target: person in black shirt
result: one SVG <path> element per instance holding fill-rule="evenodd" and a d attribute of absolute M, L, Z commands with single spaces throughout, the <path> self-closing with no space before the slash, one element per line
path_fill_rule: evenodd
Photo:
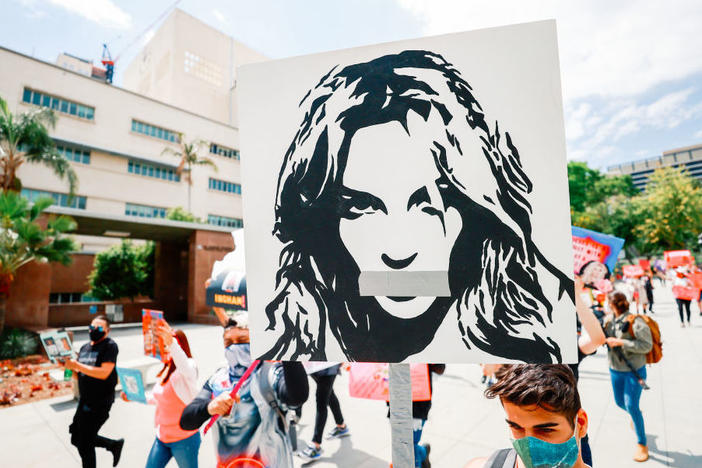
<path fill-rule="evenodd" d="M 77 448 L 82 460 L 82 468 L 96 468 L 95 447 L 101 447 L 113 453 L 113 466 L 117 466 L 125 439 L 113 440 L 98 435 L 99 430 L 109 417 L 109 412 L 114 400 L 115 388 L 118 379 L 115 367 L 118 353 L 118 346 L 113 340 L 107 337 L 109 330 L 109 323 L 107 318 L 101 315 L 93 319 L 89 328 L 90 342 L 81 347 L 77 360 L 69 359 L 63 363 L 66 368 L 74 371 L 77 376 L 80 396 L 73 421 L 69 428 L 71 435 L 71 443 Z"/>

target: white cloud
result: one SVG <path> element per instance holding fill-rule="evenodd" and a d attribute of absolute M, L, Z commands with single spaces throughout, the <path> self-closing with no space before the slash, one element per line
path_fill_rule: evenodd
<path fill-rule="evenodd" d="M 674 3 L 651 0 L 624 1 L 596 0 L 578 2 L 554 0 L 526 1 L 521 0 L 487 1 L 465 0 L 396 0 L 402 6 L 414 14 L 422 23 L 425 34 L 438 34 L 553 18 L 557 19 L 559 43 L 565 102 L 591 96 L 630 96 L 640 94 L 662 83 L 680 79 L 702 72 L 702 35 L 699 28 L 702 23 L 702 3 L 697 0 L 680 0 Z"/>
<path fill-rule="evenodd" d="M 689 99 L 696 90 L 689 87 L 702 72 L 702 33 L 702 2 L 695 0 L 680 0 L 673 3 L 656 0 L 593 0 L 583 1 L 539 0 L 504 0 L 498 1 L 464 0 L 395 0 L 422 22 L 425 35 L 432 35 L 554 18 L 557 22 L 569 159 L 584 159 L 596 164 L 604 162 L 616 153 L 616 143 L 648 129 L 672 129 L 691 119 L 702 119 L 702 103 Z M 656 90 L 678 84 L 678 89 L 656 97 Z M 694 137 L 702 138 L 702 129 Z"/>
<path fill-rule="evenodd" d="M 52 4 L 61 7 L 71 12 L 79 15 L 103 27 L 118 29 L 127 29 L 132 26 L 132 17 L 110 0 L 48 0 Z"/>
<path fill-rule="evenodd" d="M 229 22 L 226 16 L 219 10 L 215 8 L 215 9 L 211 10 L 214 16 L 217 20 L 220 23 L 224 26 L 229 26 Z"/>

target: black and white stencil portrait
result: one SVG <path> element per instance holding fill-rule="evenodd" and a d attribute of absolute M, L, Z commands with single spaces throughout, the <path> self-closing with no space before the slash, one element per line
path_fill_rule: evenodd
<path fill-rule="evenodd" d="M 570 226 L 563 119 L 554 21 L 534 23 L 368 47 L 247 66 L 239 70 L 240 118 L 247 274 L 253 353 L 266 359 L 383 362 L 571 362 L 577 360 Z"/>

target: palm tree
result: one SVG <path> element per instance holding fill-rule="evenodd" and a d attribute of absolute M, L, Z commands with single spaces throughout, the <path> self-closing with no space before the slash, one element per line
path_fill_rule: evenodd
<path fill-rule="evenodd" d="M 203 147 L 210 145 L 206 141 L 199 139 L 194 140 L 189 143 L 185 142 L 183 134 L 179 134 L 180 147 L 177 151 L 167 146 L 162 152 L 162 154 L 169 154 L 180 158 L 180 162 L 176 170 L 176 174 L 180 176 L 185 169 L 187 169 L 188 193 L 188 212 L 192 213 L 191 208 L 191 202 L 192 172 L 193 166 L 209 166 L 213 168 L 215 172 L 219 171 L 216 165 L 211 159 L 204 157 L 200 157 L 198 153 Z"/>
<path fill-rule="evenodd" d="M 70 264 L 72 260 L 70 253 L 76 250 L 76 246 L 71 238 L 63 236 L 76 228 L 76 224 L 71 218 L 64 216 L 49 216 L 44 229 L 37 220 L 42 212 L 53 203 L 53 199 L 46 197 L 40 197 L 31 205 L 26 198 L 11 190 L 0 194 L 0 334 L 4 327 L 6 303 L 8 298 L 10 286 L 18 269 L 24 265 L 33 261 L 48 262 L 59 262 L 65 265 Z"/>
<path fill-rule="evenodd" d="M 67 180 L 69 187 L 69 195 L 74 195 L 78 182 L 77 177 L 68 159 L 56 150 L 54 142 L 49 135 L 47 127 L 54 128 L 56 121 L 56 117 L 52 109 L 42 108 L 13 117 L 5 100 L 0 97 L 0 185 L 3 194 L 11 190 L 20 191 L 22 187 L 21 182 L 17 176 L 17 170 L 25 162 L 42 164 L 49 167 L 59 178 Z"/>

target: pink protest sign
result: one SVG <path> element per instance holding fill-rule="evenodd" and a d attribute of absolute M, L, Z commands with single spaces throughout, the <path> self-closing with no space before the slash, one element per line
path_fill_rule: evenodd
<path fill-rule="evenodd" d="M 351 363 L 350 368 L 349 393 L 353 397 L 367 399 L 389 401 L 389 368 L 388 364 L 380 363 Z M 410 372 L 412 391 L 412 401 L 426 401 L 431 400 L 431 392 L 429 380 L 428 364 L 410 364 Z"/>
<path fill-rule="evenodd" d="M 694 258 L 689 250 L 678 250 L 674 251 L 665 251 L 664 256 L 667 268 L 675 268 L 679 266 L 691 265 L 694 264 Z"/>

